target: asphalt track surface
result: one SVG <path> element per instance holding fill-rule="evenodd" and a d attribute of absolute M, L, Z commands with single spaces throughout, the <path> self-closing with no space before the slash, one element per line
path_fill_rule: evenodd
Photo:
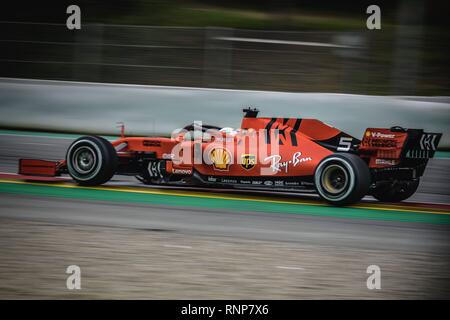
<path fill-rule="evenodd" d="M 69 193 L 76 187 L 69 183 L 62 183 L 66 188 L 53 187 L 53 183 L 35 183 L 15 181 L 13 186 L 47 188 L 44 192 L 20 189 L 14 192 L 4 192 L 13 188 L 7 185 L 2 188 L 2 207 L 9 210 L 1 210 L 0 216 L 97 225 L 150 229 L 163 229 L 198 234 L 221 235 L 249 239 L 307 242 L 373 248 L 397 247 L 401 249 L 424 250 L 440 250 L 449 247 L 450 193 L 448 186 L 450 179 L 450 158 L 431 159 L 417 194 L 405 204 L 392 206 L 380 204 L 368 197 L 353 214 L 348 214 L 349 209 L 326 206 L 314 196 L 256 192 L 217 190 L 211 191 L 146 187 L 131 177 L 116 177 L 102 189 L 118 189 L 113 203 L 104 195 L 95 196 L 96 190 L 81 189 L 85 193 L 74 195 Z M 17 173 L 18 158 L 62 159 L 68 146 L 75 136 L 2 131 L 0 135 L 0 172 Z M 151 196 L 164 197 L 147 202 L 133 196 L 145 196 L 146 191 Z M 283 207 L 298 202 L 306 205 L 293 209 Z M 120 202 L 121 191 L 130 191 L 131 197 L 125 197 Z M 400 211 L 396 216 L 388 216 L 383 220 L 384 214 L 395 214 L 398 207 Z M 60 198 L 53 196 L 56 191 L 64 191 Z M 424 219 L 415 219 L 416 212 L 423 215 Z M 216 206 L 215 199 L 226 202 Z M 437 217 L 437 222 L 427 217 Z M 278 203 L 281 212 L 276 212 Z M 263 209 L 252 210 L 252 206 Z"/>
<path fill-rule="evenodd" d="M 56 181 L 30 181 L 15 178 L 19 158 L 63 159 L 68 145 L 77 137 L 73 135 L 5 131 L 0 131 L 0 297 L 9 298 L 73 298 L 62 286 L 65 267 L 75 261 L 89 269 L 87 289 L 82 292 L 81 298 L 190 298 L 246 299 L 337 298 L 450 298 L 450 278 L 447 271 L 450 266 L 450 159 L 447 153 L 441 153 L 440 158 L 431 160 L 417 194 L 404 204 L 382 204 L 367 196 L 361 203 L 349 208 L 337 208 L 326 205 L 314 195 L 304 194 L 237 191 L 221 189 L 207 190 L 200 188 L 181 189 L 143 186 L 132 177 L 118 176 L 104 186 L 92 188 L 79 187 L 66 178 Z M 380 264 L 385 274 L 382 293 L 377 294 L 365 288 L 366 267 L 372 263 Z"/>

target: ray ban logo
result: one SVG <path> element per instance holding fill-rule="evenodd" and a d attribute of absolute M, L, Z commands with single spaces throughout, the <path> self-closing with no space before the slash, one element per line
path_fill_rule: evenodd
<path fill-rule="evenodd" d="M 301 152 L 297 152 L 293 154 L 292 159 L 285 161 L 281 162 L 282 158 L 280 155 L 273 155 L 266 158 L 265 157 L 265 161 L 270 161 L 270 169 L 271 167 L 274 172 L 280 172 L 285 171 L 283 172 L 288 173 L 288 169 L 289 165 L 296 166 L 300 163 L 305 162 L 312 161 L 312 157 L 302 157 L 301 158 L 302 154 Z"/>

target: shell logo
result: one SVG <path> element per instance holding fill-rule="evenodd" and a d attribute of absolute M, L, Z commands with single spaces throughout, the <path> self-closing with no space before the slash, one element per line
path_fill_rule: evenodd
<path fill-rule="evenodd" d="M 371 133 L 370 131 L 366 131 L 366 135 L 365 133 L 366 137 L 370 137 Z"/>
<path fill-rule="evenodd" d="M 213 165 L 213 169 L 223 171 L 228 171 L 230 163 L 231 163 L 231 156 L 227 149 L 221 148 L 215 148 L 211 150 L 210 155 L 210 159 Z"/>

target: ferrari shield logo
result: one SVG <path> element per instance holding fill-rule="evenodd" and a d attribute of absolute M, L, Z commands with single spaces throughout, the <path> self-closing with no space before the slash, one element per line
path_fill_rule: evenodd
<path fill-rule="evenodd" d="M 243 154 L 241 157 L 241 163 L 240 163 L 243 168 L 247 170 L 250 170 L 255 167 L 256 163 L 256 156 L 251 154 Z"/>
<path fill-rule="evenodd" d="M 230 163 L 231 163 L 231 158 L 230 154 L 226 149 L 222 148 L 215 148 L 211 150 L 210 155 L 210 159 L 213 165 L 213 169 L 223 171 L 228 171 Z"/>

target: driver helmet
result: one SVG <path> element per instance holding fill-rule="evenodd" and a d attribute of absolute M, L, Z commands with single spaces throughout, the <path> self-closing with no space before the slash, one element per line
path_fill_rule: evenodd
<path fill-rule="evenodd" d="M 234 129 L 230 127 L 225 127 L 221 129 L 220 128 L 220 132 L 227 134 L 225 135 L 229 135 L 233 136 L 237 134 L 237 131 Z"/>

